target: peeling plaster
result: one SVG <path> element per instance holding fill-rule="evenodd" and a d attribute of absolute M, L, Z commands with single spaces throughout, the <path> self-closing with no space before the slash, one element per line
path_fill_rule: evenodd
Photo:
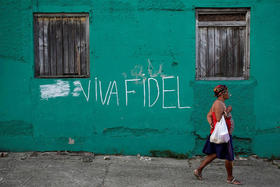
<path fill-rule="evenodd" d="M 68 144 L 75 144 L 75 140 L 70 138 L 69 136 L 69 140 Z"/>
<path fill-rule="evenodd" d="M 111 128 L 105 128 L 102 133 L 105 135 L 118 136 L 126 136 L 130 135 L 137 136 L 142 136 L 148 134 L 160 134 L 165 133 L 168 129 L 161 130 L 157 129 L 146 128 L 140 129 L 124 127 L 115 127 Z"/>

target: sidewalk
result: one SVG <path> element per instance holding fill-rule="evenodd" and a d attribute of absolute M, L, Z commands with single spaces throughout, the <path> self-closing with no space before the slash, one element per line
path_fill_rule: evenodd
<path fill-rule="evenodd" d="M 233 186 L 226 183 L 226 173 L 223 160 L 216 160 L 207 167 L 203 174 L 204 180 L 200 181 L 196 180 L 192 172 L 199 164 L 203 157 L 181 160 L 169 158 L 126 156 L 107 156 L 105 161 L 104 155 L 95 156 L 89 153 L 49 152 L 26 152 L 24 153 L 9 153 L 7 157 L 0 157 L 0 186 L 10 187 L 14 186 L 39 187 L 43 186 L 52 187 L 74 186 L 113 187 L 140 186 L 158 187 L 163 186 L 173 187 L 194 186 L 202 187 L 203 186 Z M 279 161 L 269 161 L 265 159 L 257 159 L 253 156 L 245 159 L 238 158 L 234 163 L 234 176 L 245 184 L 242 186 L 279 186 L 280 180 L 280 165 Z"/>

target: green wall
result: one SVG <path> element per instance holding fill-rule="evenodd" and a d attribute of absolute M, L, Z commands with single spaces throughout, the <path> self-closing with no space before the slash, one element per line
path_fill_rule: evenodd
<path fill-rule="evenodd" d="M 280 25 L 280 1 L 276 0 L 149 0 L 78 0 L 24 0 L 20 1 L 0 0 L 0 136 L 0 150 L 15 151 L 48 151 L 57 150 L 88 151 L 107 154 L 137 154 L 166 153 L 191 155 L 200 154 L 205 139 L 209 132 L 206 115 L 214 99 L 212 91 L 217 84 L 227 84 L 233 96 L 226 103 L 233 106 L 233 114 L 236 126 L 234 133 L 234 141 L 235 151 L 240 154 L 257 154 L 264 157 L 280 156 L 280 104 L 279 97 L 280 85 L 278 75 L 280 64 L 279 50 L 280 37 L 279 33 Z M 195 11 L 196 7 L 251 7 L 250 65 L 250 79 L 243 81 L 195 81 Z M 33 25 L 33 12 L 88 12 L 90 17 L 90 78 L 80 79 L 42 79 L 34 78 Z M 126 83 L 128 92 L 126 97 Z M 102 99 L 100 91 L 101 82 Z M 150 80 L 150 91 L 148 84 Z"/>

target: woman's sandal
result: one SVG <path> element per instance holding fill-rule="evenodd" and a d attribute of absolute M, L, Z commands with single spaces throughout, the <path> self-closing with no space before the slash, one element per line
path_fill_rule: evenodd
<path fill-rule="evenodd" d="M 243 184 L 239 181 L 235 179 L 235 178 L 234 176 L 232 180 L 227 180 L 228 185 L 229 184 L 239 185 Z"/>
<path fill-rule="evenodd" d="M 200 172 L 200 175 L 197 169 L 196 168 L 193 172 L 194 175 L 198 180 L 202 180 L 202 174 Z"/>

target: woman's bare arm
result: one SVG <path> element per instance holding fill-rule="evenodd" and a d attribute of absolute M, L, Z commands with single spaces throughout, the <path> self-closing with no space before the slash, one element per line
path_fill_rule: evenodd
<path fill-rule="evenodd" d="M 213 122 L 211 109 L 210 109 L 207 115 L 207 120 L 208 122 L 212 129 L 213 127 Z"/>
<path fill-rule="evenodd" d="M 219 102 L 215 102 L 214 105 L 213 110 L 214 110 L 217 121 L 218 123 L 220 121 L 225 110 L 225 109 L 223 104 Z"/>

